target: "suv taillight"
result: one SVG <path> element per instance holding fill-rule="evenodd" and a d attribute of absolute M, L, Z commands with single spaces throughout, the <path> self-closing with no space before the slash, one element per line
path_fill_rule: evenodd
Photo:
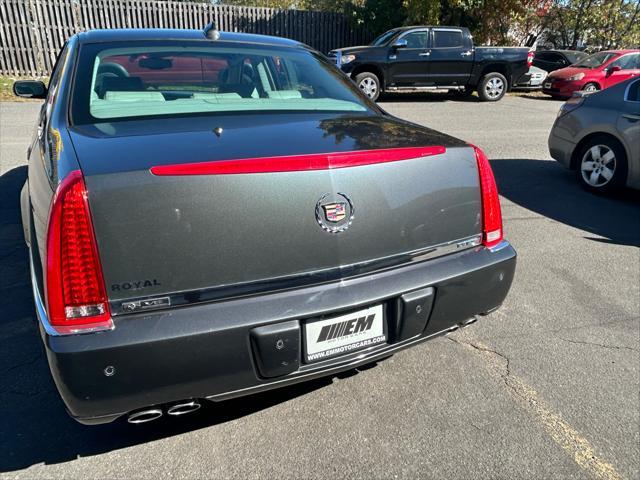
<path fill-rule="evenodd" d="M 493 173 L 488 159 L 484 153 L 480 148 L 474 146 L 480 180 L 482 211 L 482 220 L 483 226 L 482 243 L 487 247 L 492 247 L 503 241 L 503 229 L 501 211 L 497 187 Z"/>
<path fill-rule="evenodd" d="M 528 52 L 527 59 L 527 66 L 530 67 L 531 67 L 532 64 L 535 56 L 535 52 L 531 50 Z"/>
<path fill-rule="evenodd" d="M 81 171 L 77 170 L 70 173 L 59 185 L 54 196 L 50 211 L 47 239 L 46 260 L 46 275 L 45 279 L 47 303 L 50 324 L 59 334 L 68 334 L 109 329 L 113 328 L 100 262 L 87 199 L 87 193 Z"/>

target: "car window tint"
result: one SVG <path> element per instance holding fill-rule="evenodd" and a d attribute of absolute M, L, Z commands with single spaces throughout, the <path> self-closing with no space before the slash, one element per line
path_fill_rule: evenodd
<path fill-rule="evenodd" d="M 407 41 L 407 48 L 426 48 L 427 44 L 428 32 L 426 31 L 418 31 L 414 32 L 410 32 L 401 38 Z"/>
<path fill-rule="evenodd" d="M 79 123 L 147 116 L 165 116 L 204 113 L 251 112 L 272 110 L 365 112 L 369 110 L 357 89 L 329 63 L 306 50 L 285 48 L 281 50 L 254 46 L 237 47 L 199 44 L 187 47 L 173 44 L 164 46 L 150 45 L 109 47 L 104 44 L 93 44 L 81 52 L 81 63 L 88 63 L 90 74 L 84 83 L 80 77 L 76 83 L 85 84 L 74 99 L 74 112 L 78 113 Z"/>
<path fill-rule="evenodd" d="M 629 54 L 621 57 L 611 63 L 608 67 L 619 66 L 623 70 L 627 70 L 634 69 L 638 68 L 638 61 L 640 58 L 640 54 Z"/>
<path fill-rule="evenodd" d="M 597 68 L 603 65 L 607 62 L 616 57 L 618 54 L 614 52 L 608 52 L 599 52 L 595 54 L 589 56 L 579 61 L 575 66 L 582 68 Z"/>
<path fill-rule="evenodd" d="M 636 80 L 629 85 L 628 95 L 626 100 L 636 102 L 640 102 L 640 80 Z"/>
<path fill-rule="evenodd" d="M 547 61 L 554 63 L 562 63 L 563 59 L 564 60 L 562 56 L 560 54 L 554 53 L 549 53 L 548 56 Z"/>
<path fill-rule="evenodd" d="M 463 47 L 463 36 L 461 31 L 452 31 L 434 30 L 434 48 L 459 48 Z"/>
<path fill-rule="evenodd" d="M 588 55 L 583 52 L 579 52 L 575 51 L 577 52 L 565 52 L 564 54 L 567 58 L 570 63 L 573 64 L 588 56 Z"/>

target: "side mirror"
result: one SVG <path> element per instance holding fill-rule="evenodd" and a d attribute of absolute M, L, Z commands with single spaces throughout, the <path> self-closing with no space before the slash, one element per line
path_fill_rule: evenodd
<path fill-rule="evenodd" d="M 621 70 L 621 67 L 619 66 L 612 66 L 607 68 L 606 69 L 606 76 L 609 76 L 613 74 L 613 73 Z"/>
<path fill-rule="evenodd" d="M 15 96 L 26 98 L 38 99 L 42 99 L 46 98 L 47 88 L 42 81 L 26 80 L 22 80 L 14 82 L 13 87 L 13 92 Z"/>
<path fill-rule="evenodd" d="M 399 39 L 395 41 L 392 46 L 394 48 L 406 48 L 408 44 L 406 39 Z"/>

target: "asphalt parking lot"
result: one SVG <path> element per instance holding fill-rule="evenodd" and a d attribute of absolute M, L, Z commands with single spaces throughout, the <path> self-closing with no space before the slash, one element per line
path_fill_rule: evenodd
<path fill-rule="evenodd" d="M 455 135 L 482 147 L 490 157 L 500 189 L 506 233 L 519 255 L 516 279 L 504 307 L 467 328 L 396 355 L 366 369 L 257 396 L 210 405 L 184 418 L 168 418 L 137 427 L 121 423 L 87 428 L 68 418 L 52 384 L 35 325 L 19 211 L 19 191 L 26 177 L 25 153 L 39 107 L 39 103 L 0 103 L 0 439 L 0 478 L 132 478 L 149 477 L 202 478 L 206 477 L 273 478 L 639 478 L 640 463 L 640 195 L 631 191 L 613 198 L 600 198 L 582 191 L 572 175 L 550 159 L 545 140 L 561 103 L 534 96 L 508 97 L 495 104 L 456 100 L 442 94 L 389 96 L 380 103 L 390 113 Z"/>

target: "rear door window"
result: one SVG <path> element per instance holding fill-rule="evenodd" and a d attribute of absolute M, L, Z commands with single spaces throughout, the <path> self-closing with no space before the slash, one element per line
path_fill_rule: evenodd
<path fill-rule="evenodd" d="M 462 31 L 456 30 L 434 30 L 433 35 L 434 41 L 433 48 L 463 48 L 464 44 Z"/>
<path fill-rule="evenodd" d="M 636 102 L 640 102 L 640 80 L 636 80 L 629 85 L 628 90 L 626 101 Z"/>

